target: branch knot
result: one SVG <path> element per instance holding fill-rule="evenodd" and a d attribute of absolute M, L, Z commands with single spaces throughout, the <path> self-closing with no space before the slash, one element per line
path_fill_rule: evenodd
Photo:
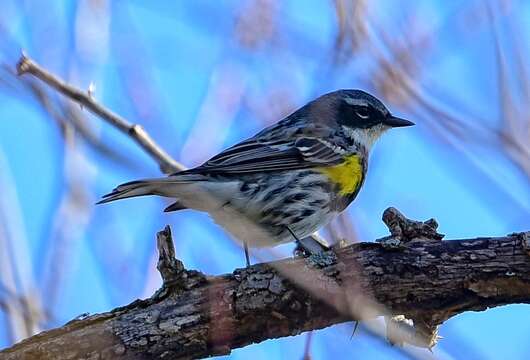
<path fill-rule="evenodd" d="M 377 240 L 379 242 L 386 248 L 400 248 L 402 244 L 412 241 L 410 240 L 421 238 L 429 240 L 439 241 L 443 239 L 444 235 L 437 232 L 438 224 L 435 219 L 432 218 L 424 222 L 412 220 L 407 218 L 399 211 L 393 207 L 389 207 L 384 212 L 382 218 L 383 222 L 387 225 L 391 235 Z"/>
<path fill-rule="evenodd" d="M 530 256 L 530 231 L 525 231 L 527 232 L 513 233 L 509 235 L 511 236 L 515 236 L 521 240 L 521 244 L 524 251 Z"/>
<path fill-rule="evenodd" d="M 172 284 L 178 281 L 182 278 L 182 274 L 185 270 L 183 263 L 175 258 L 175 250 L 172 238 L 170 226 L 166 225 L 165 228 L 157 233 L 157 246 L 159 253 L 159 259 L 157 264 L 157 268 L 161 275 L 164 285 Z"/>
<path fill-rule="evenodd" d="M 166 225 L 165 228 L 157 233 L 157 247 L 159 254 L 159 259 L 157 264 L 157 268 L 161 275 L 163 282 L 161 289 L 153 296 L 158 297 L 164 297 L 168 295 L 170 290 L 183 291 L 194 287 L 202 283 L 205 279 L 204 275 L 198 271 L 186 270 L 182 262 L 175 257 L 175 250 L 169 225 Z"/>

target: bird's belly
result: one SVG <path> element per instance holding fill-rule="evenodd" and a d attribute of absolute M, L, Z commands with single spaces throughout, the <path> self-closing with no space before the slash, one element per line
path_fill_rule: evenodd
<path fill-rule="evenodd" d="M 326 225 L 336 216 L 336 212 L 325 211 L 315 213 L 315 215 L 300 220 L 289 225 L 289 229 L 295 234 L 298 239 L 302 239 L 313 234 Z M 279 227 L 275 236 L 273 239 L 274 241 L 272 245 L 276 245 L 288 242 L 296 241 L 290 231 L 288 231 L 286 227 Z"/>
<path fill-rule="evenodd" d="M 272 175 L 267 179 L 260 177 L 260 182 L 255 182 L 241 186 L 243 190 L 233 196 L 231 200 L 222 207 L 216 211 L 209 211 L 212 218 L 240 241 L 254 247 L 274 246 L 283 243 L 295 240 L 288 228 L 299 238 L 303 238 L 315 232 L 330 221 L 337 213 L 330 208 L 334 196 L 329 190 L 329 184 L 326 177 L 320 173 L 304 170 Z"/>
<path fill-rule="evenodd" d="M 323 209 L 310 216 L 299 218 L 294 218 L 288 214 L 273 223 L 269 221 L 256 221 L 251 219 L 237 210 L 229 207 L 225 207 L 221 210 L 209 213 L 213 220 L 225 229 L 239 242 L 245 242 L 252 247 L 270 247 L 289 242 L 296 241 L 288 228 L 295 234 L 298 239 L 304 238 L 314 233 L 327 224 L 335 217 L 337 213 Z"/>

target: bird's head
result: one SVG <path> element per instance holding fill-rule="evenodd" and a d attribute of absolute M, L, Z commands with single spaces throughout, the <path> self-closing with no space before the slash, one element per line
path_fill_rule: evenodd
<path fill-rule="evenodd" d="M 412 122 L 392 115 L 382 102 L 373 96 L 361 90 L 340 90 L 327 94 L 322 97 L 327 99 L 334 109 L 336 125 L 342 130 L 345 136 L 351 140 L 364 146 L 369 150 L 375 142 L 386 130 L 396 127 L 402 127 L 414 125 Z"/>

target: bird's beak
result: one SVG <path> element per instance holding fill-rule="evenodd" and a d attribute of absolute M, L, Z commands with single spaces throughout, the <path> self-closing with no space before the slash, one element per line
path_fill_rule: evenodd
<path fill-rule="evenodd" d="M 403 119 L 392 115 L 389 115 L 383 120 L 383 124 L 387 125 L 391 127 L 403 127 L 415 125 L 414 123 L 408 120 Z"/>

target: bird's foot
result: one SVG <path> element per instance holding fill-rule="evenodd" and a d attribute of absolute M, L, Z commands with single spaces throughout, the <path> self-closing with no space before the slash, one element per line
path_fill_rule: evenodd
<path fill-rule="evenodd" d="M 330 249 L 325 246 L 320 242 L 316 240 L 313 236 L 309 236 L 302 239 L 295 238 L 296 248 L 295 246 L 294 252 L 295 256 L 309 257 L 310 255 L 322 253 Z"/>
<path fill-rule="evenodd" d="M 361 320 L 353 320 L 354 324 L 352 332 L 350 338 L 350 340 L 353 339 L 354 336 L 358 328 L 360 321 Z"/>
<path fill-rule="evenodd" d="M 387 236 L 377 240 L 385 249 L 396 250 L 403 248 L 405 244 L 415 239 L 422 239 L 436 241 L 440 241 L 445 236 L 437 232 L 438 225 L 435 219 L 430 219 L 424 222 L 412 220 L 407 218 L 395 208 L 391 207 L 385 210 L 382 219 L 387 226 L 391 234 L 390 236 Z"/>
<path fill-rule="evenodd" d="M 332 248 L 328 248 L 319 241 L 316 240 L 313 235 L 301 239 L 295 238 L 296 243 L 296 247 L 294 251 L 294 256 L 298 256 L 306 258 L 308 263 L 315 267 L 319 268 L 323 268 L 335 264 L 337 261 L 337 257 L 335 253 Z"/>
<path fill-rule="evenodd" d="M 243 242 L 244 252 L 246 264 L 246 267 L 249 267 L 251 265 L 250 260 L 250 255 L 247 242 Z"/>
<path fill-rule="evenodd" d="M 320 268 L 320 269 L 328 267 L 337 263 L 337 256 L 335 252 L 331 249 L 329 250 L 324 252 L 313 254 L 306 258 L 308 263 L 312 266 L 316 268 Z"/>

